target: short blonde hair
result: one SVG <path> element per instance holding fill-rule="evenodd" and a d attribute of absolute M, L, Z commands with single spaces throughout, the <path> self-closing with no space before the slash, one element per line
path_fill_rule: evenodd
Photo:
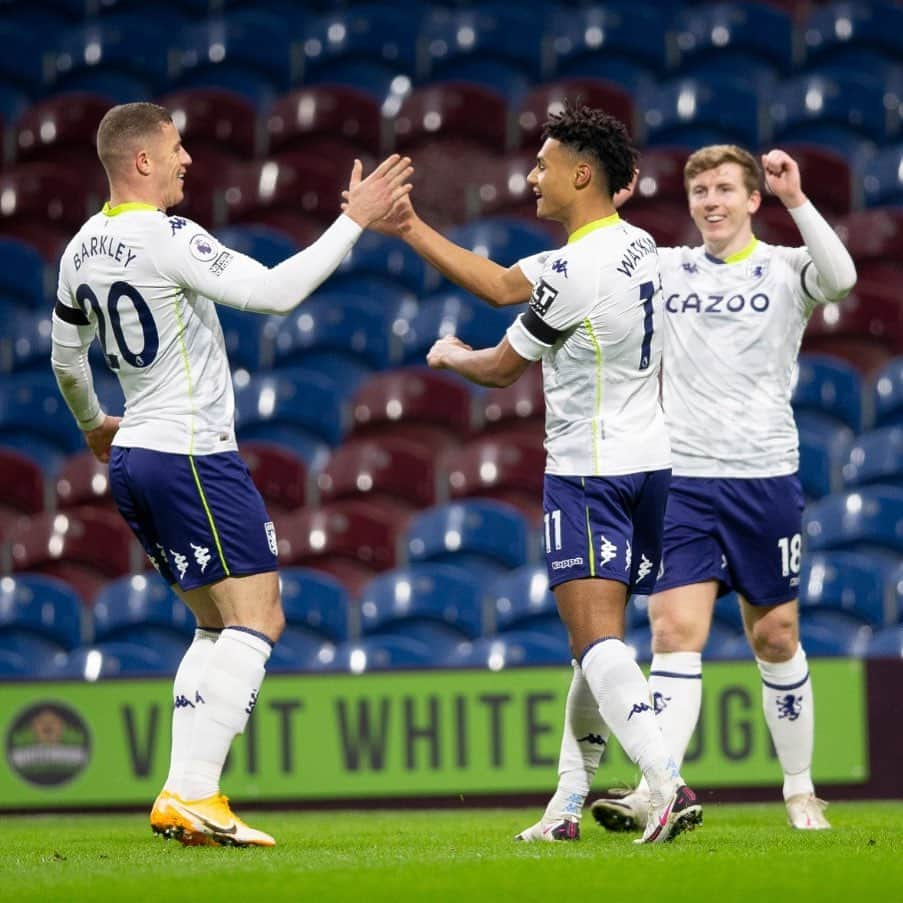
<path fill-rule="evenodd" d="M 690 182 L 698 175 L 726 163 L 735 163 L 739 165 L 743 173 L 743 181 L 749 195 L 756 191 L 761 192 L 761 175 L 759 166 L 754 156 L 744 149 L 735 145 L 726 144 L 706 146 L 692 153 L 687 160 L 684 169 L 684 187 L 689 191 Z"/>
<path fill-rule="evenodd" d="M 113 106 L 103 117 L 98 127 L 97 136 L 97 152 L 101 162 L 109 176 L 117 170 L 129 155 L 135 152 L 135 145 L 153 135 L 164 125 L 172 122 L 171 114 L 164 107 L 151 103 L 137 102 Z"/>

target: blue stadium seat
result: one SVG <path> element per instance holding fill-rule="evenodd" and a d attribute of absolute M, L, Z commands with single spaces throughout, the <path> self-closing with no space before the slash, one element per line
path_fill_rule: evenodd
<path fill-rule="evenodd" d="M 47 654 L 73 649 L 82 642 L 85 628 L 83 621 L 84 604 L 75 590 L 62 580 L 38 574 L 22 574 L 0 577 L 0 650 L 24 655 Z"/>
<path fill-rule="evenodd" d="M 81 450 L 84 446 L 84 438 L 62 399 L 54 377 L 49 373 L 28 373 L 19 378 L 4 380 L 0 385 L 0 444 L 19 449 L 29 455 L 30 446 L 36 448 L 40 446 L 63 455 Z"/>
<path fill-rule="evenodd" d="M 95 640 L 99 642 L 123 641 L 158 649 L 164 646 L 168 648 L 187 649 L 197 625 L 195 617 L 157 572 L 146 572 L 139 575 L 123 577 L 108 583 L 97 595 L 93 611 Z"/>
<path fill-rule="evenodd" d="M 512 265 L 522 258 L 549 250 L 552 245 L 549 238 L 549 233 L 540 225 L 515 218 L 491 218 L 476 220 L 449 230 L 448 236 L 451 240 L 465 248 L 486 257 L 506 267 Z"/>
<path fill-rule="evenodd" d="M 835 73 L 831 75 L 812 74 L 796 76 L 775 87 L 770 104 L 770 117 L 774 124 L 773 139 L 778 142 L 807 141 L 826 145 L 837 144 L 849 146 L 850 140 L 865 139 L 882 145 L 889 136 L 889 114 L 885 107 L 883 98 L 884 92 L 882 82 L 864 73 L 847 74 Z"/>
<path fill-rule="evenodd" d="M 368 672 L 434 668 L 440 666 L 448 654 L 448 650 L 437 642 L 427 643 L 412 637 L 387 634 L 344 643 L 333 649 L 325 649 L 311 664 L 312 670 L 358 674 Z"/>
<path fill-rule="evenodd" d="M 629 9 L 606 5 L 602 7 L 591 6 L 581 9 L 562 9 L 551 17 L 547 30 L 546 51 L 552 57 L 548 72 L 556 78 L 583 76 L 603 78 L 623 85 L 633 92 L 645 78 L 657 78 L 665 75 L 675 60 L 669 49 L 667 17 L 651 5 L 631 4 Z"/>
<path fill-rule="evenodd" d="M 0 681 L 14 680 L 19 678 L 26 679 L 37 676 L 35 663 L 19 653 L 0 649 Z"/>
<path fill-rule="evenodd" d="M 736 592 L 732 592 L 722 595 L 717 599 L 714 611 L 714 619 L 725 626 L 730 628 L 737 632 L 743 633 L 744 627 L 742 613 L 739 598 Z"/>
<path fill-rule="evenodd" d="M 388 368 L 399 356 L 393 348 L 392 335 L 385 327 L 385 313 L 376 309 L 368 297 L 356 297 L 328 289 L 317 293 L 280 322 L 274 337 L 274 364 L 275 368 L 298 366 L 320 373 L 333 380 L 345 394 L 355 390 L 359 383 L 375 370 Z"/>
<path fill-rule="evenodd" d="M 274 646 L 267 664 L 268 673 L 284 674 L 311 670 L 321 660 L 330 658 L 335 655 L 335 644 L 303 631 L 287 629 Z"/>
<path fill-rule="evenodd" d="M 512 667 L 555 666 L 568 667 L 572 654 L 567 642 L 566 634 L 548 634 L 543 631 L 531 629 L 522 629 L 490 637 L 485 637 L 457 644 L 443 662 L 443 667 L 454 668 L 479 668 L 497 671 Z"/>
<path fill-rule="evenodd" d="M 854 438 L 852 430 L 827 419 L 816 417 L 803 417 L 798 425 L 799 441 L 799 476 L 805 496 L 809 499 L 817 499 L 843 488 L 843 468 L 847 461 Z"/>
<path fill-rule="evenodd" d="M 129 642 L 112 642 L 80 647 L 68 653 L 61 653 L 53 657 L 40 672 L 40 676 L 54 680 L 83 680 L 89 682 L 116 677 L 151 677 L 172 676 L 178 667 L 181 656 L 176 656 L 172 650 L 156 648 Z"/>
<path fill-rule="evenodd" d="M 891 361 L 877 373 L 874 380 L 873 397 L 876 427 L 903 425 L 903 357 L 897 357 Z"/>
<path fill-rule="evenodd" d="M 848 549 L 852 551 L 876 551 L 900 554 L 903 550 L 903 490 L 893 487 L 869 486 L 861 489 L 826 497 L 810 506 L 804 514 L 803 531 L 809 552 L 832 549 Z"/>
<path fill-rule="evenodd" d="M 405 532 L 405 543 L 409 559 L 412 563 L 429 562 L 454 564 L 467 569 L 482 579 L 489 579 L 507 570 L 525 564 L 529 556 L 528 528 L 525 519 L 512 507 L 498 502 L 486 500 L 468 500 L 427 510 L 414 518 Z"/>
<path fill-rule="evenodd" d="M 277 94 L 288 90 L 299 74 L 294 49 L 301 37 L 288 29 L 275 16 L 249 11 L 241 14 L 210 19 L 180 30 L 172 47 L 177 63 L 177 73 L 172 82 L 173 88 L 216 87 L 232 91 L 251 101 L 258 110 L 265 110 Z"/>
<path fill-rule="evenodd" d="M 133 85 L 138 92 L 135 96 L 141 99 L 166 88 L 170 76 L 169 63 L 169 50 L 173 35 L 166 22 L 155 22 L 153 18 L 128 17 L 97 21 L 72 27 L 61 34 L 55 46 L 52 87 L 57 92 L 66 90 L 89 91 L 102 95 L 109 93 L 103 89 L 113 83 L 103 79 L 122 79 L 122 86 Z M 121 95 L 110 98 L 121 103 Z"/>
<path fill-rule="evenodd" d="M 401 74 L 412 81 L 417 77 L 418 59 L 418 33 L 422 16 L 419 10 L 378 4 L 363 4 L 346 9 L 334 9 L 308 20 L 305 24 L 302 47 L 304 80 L 307 84 L 347 83 L 344 77 L 352 66 L 361 67 L 361 73 L 371 71 L 373 80 L 386 87 Z"/>
<path fill-rule="evenodd" d="M 809 658 L 830 657 L 862 657 L 865 653 L 873 631 L 857 619 L 836 611 L 804 611 L 800 621 L 800 642 Z"/>
<path fill-rule="evenodd" d="M 46 312 L 49 306 L 48 301 L 47 267 L 43 259 L 36 249 L 29 244 L 10 237 L 0 237 L 0 295 L 4 302 L 12 302 L 23 307 L 36 311 L 43 308 Z"/>
<path fill-rule="evenodd" d="M 371 230 L 366 230 L 329 280 L 328 289 L 338 289 L 344 287 L 350 279 L 358 280 L 362 278 L 396 289 L 406 289 L 420 296 L 427 295 L 438 288 L 440 281 L 439 273 L 431 267 L 403 241 L 383 236 Z"/>
<path fill-rule="evenodd" d="M 428 62 L 425 78 L 430 81 L 471 81 L 500 91 L 511 100 L 523 94 L 531 83 L 542 75 L 541 31 L 532 12 L 512 6 L 499 4 L 482 8 L 452 10 L 438 9 L 423 21 L 420 40 L 425 48 Z"/>
<path fill-rule="evenodd" d="M 830 418 L 850 428 L 856 433 L 860 432 L 867 426 L 868 420 L 865 408 L 862 378 L 854 367 L 841 360 L 824 355 L 803 354 L 799 356 L 795 383 L 792 392 L 791 402 L 797 417 L 804 412 L 811 412 Z"/>
<path fill-rule="evenodd" d="M 502 634 L 512 630 L 529 629 L 543 632 L 556 630 L 563 626 L 559 616 L 554 596 L 548 587 L 548 576 L 545 564 L 527 564 L 501 576 L 490 584 L 487 593 L 493 608 L 496 630 Z"/>
<path fill-rule="evenodd" d="M 867 658 L 880 658 L 899 659 L 903 658 L 903 624 L 896 624 L 874 633 L 868 643 L 866 650 Z"/>
<path fill-rule="evenodd" d="M 349 600 L 347 591 L 338 581 L 328 575 L 310 568 L 298 567 L 287 567 L 281 569 L 279 574 L 283 608 L 286 620 L 286 632 L 291 635 L 304 634 L 322 643 L 326 641 L 340 643 L 348 639 Z"/>
<path fill-rule="evenodd" d="M 869 207 L 884 205 L 903 205 L 903 145 L 898 144 L 879 151 L 875 156 L 865 162 L 862 174 L 862 182 L 865 205 Z"/>
<path fill-rule="evenodd" d="M 903 9 L 890 3 L 871 2 L 867 3 L 834 3 L 814 8 L 804 23 L 802 30 L 806 46 L 807 64 L 814 65 L 845 63 L 853 64 L 859 61 L 855 51 L 872 50 L 884 55 L 889 61 L 898 60 L 903 51 Z"/>
<path fill-rule="evenodd" d="M 347 415 L 342 398 L 335 383 L 326 377 L 306 370 L 287 368 L 270 374 L 256 374 L 236 382 L 235 388 L 237 437 L 241 440 L 255 439 L 289 445 L 305 460 L 309 467 L 320 459 L 325 450 L 324 445 L 336 445 L 345 433 L 345 419 Z"/>
<path fill-rule="evenodd" d="M 707 79 L 687 77 L 662 83 L 642 93 L 637 100 L 638 108 L 644 111 L 642 125 L 645 129 L 646 143 L 650 145 L 687 145 L 698 146 L 705 143 L 737 143 L 744 146 L 757 147 L 763 142 L 760 126 L 759 98 L 754 87 L 744 81 L 723 79 L 715 83 Z"/>
<path fill-rule="evenodd" d="M 217 309 L 218 318 L 223 331 L 228 358 L 232 368 L 242 367 L 253 373 L 271 368 L 273 359 L 273 344 L 275 333 L 282 321 L 282 317 L 272 317 L 219 305 Z"/>
<path fill-rule="evenodd" d="M 789 73 L 794 66 L 794 38 L 792 21 L 786 12 L 763 4 L 748 2 L 730 2 L 689 7 L 675 18 L 674 27 L 677 46 L 680 52 L 680 72 L 691 72 L 697 64 L 727 58 L 748 68 L 763 61 L 785 73 Z"/>
<path fill-rule="evenodd" d="M 45 57 L 50 51 L 57 36 L 57 32 L 45 27 L 27 27 L 24 23 L 3 21 L 0 24 L 0 40 L 4 49 L 0 63 L 0 77 L 6 86 L 26 96 L 42 93 L 46 86 L 45 71 Z"/>
<path fill-rule="evenodd" d="M 849 488 L 875 483 L 896 486 L 903 489 L 903 426 L 881 428 L 859 436 L 849 451 L 847 460 L 843 468 L 843 476 L 845 484 Z"/>
<path fill-rule="evenodd" d="M 475 348 L 493 347 L 500 342 L 517 313 L 517 309 L 493 309 L 484 302 L 458 289 L 435 294 L 424 299 L 417 314 L 413 317 L 403 338 L 403 362 L 409 364 L 421 364 L 425 362 L 426 354 L 438 338 L 448 335 L 455 335 L 463 341 Z"/>
<path fill-rule="evenodd" d="M 747 640 L 742 631 L 738 631 L 728 626 L 720 620 L 713 620 L 707 641 L 703 651 L 703 660 L 733 660 L 752 657 Z"/>
<path fill-rule="evenodd" d="M 799 600 L 801 608 L 814 611 L 831 610 L 839 611 L 876 628 L 892 623 L 897 618 L 889 580 L 894 560 L 888 556 L 831 550 L 813 553 L 804 558 L 800 575 L 800 591 Z"/>
<path fill-rule="evenodd" d="M 23 91 L 5 84 L 0 84 L 0 128 L 4 128 L 17 120 L 28 109 L 29 99 Z"/>
<path fill-rule="evenodd" d="M 52 307 L 45 307 L 44 311 L 31 311 L 17 306 L 12 306 L 0 329 L 0 372 L 7 372 L 21 374 L 28 372 L 46 374 L 51 350 L 51 315 Z"/>
<path fill-rule="evenodd" d="M 482 627 L 481 583 L 463 568 L 439 564 L 420 564 L 409 568 L 392 570 L 379 575 L 365 585 L 360 596 L 361 631 L 364 636 L 392 634 L 420 639 L 427 643 L 473 639 L 480 635 Z"/>

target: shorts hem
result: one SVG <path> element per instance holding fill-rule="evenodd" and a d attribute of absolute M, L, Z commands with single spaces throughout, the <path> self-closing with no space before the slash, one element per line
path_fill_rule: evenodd
<path fill-rule="evenodd" d="M 582 579 L 605 579 L 621 583 L 626 586 L 629 586 L 629 582 L 627 579 L 603 574 L 586 574 L 562 576 L 560 580 L 553 581 L 550 577 L 548 584 L 549 591 L 564 583 Z"/>
<path fill-rule="evenodd" d="M 190 591 L 206 587 L 225 579 L 236 577 L 251 576 L 257 574 L 273 572 L 278 570 L 278 564 L 271 567 L 250 568 L 246 570 L 237 571 L 233 570 L 228 575 L 224 575 L 207 580 L 199 581 L 189 581 L 192 585 L 186 585 L 177 581 L 177 585 L 184 591 Z"/>
<path fill-rule="evenodd" d="M 787 597 L 785 593 L 773 600 L 769 599 L 753 601 L 749 599 L 743 594 L 741 590 L 737 590 L 738 594 L 743 596 L 744 599 L 751 605 L 755 607 L 773 607 L 791 602 L 796 600 L 800 597 L 798 592 Z"/>

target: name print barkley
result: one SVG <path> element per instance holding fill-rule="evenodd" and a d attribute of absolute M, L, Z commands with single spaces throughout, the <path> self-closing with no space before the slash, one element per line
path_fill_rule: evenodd
<path fill-rule="evenodd" d="M 137 254 L 121 241 L 116 241 L 110 236 L 92 236 L 89 242 L 83 242 L 79 251 L 74 252 L 73 260 L 76 272 L 88 257 L 101 256 L 106 256 L 118 262 L 122 262 L 125 269 L 136 258 Z M 123 263 L 123 254 L 125 258 Z"/>

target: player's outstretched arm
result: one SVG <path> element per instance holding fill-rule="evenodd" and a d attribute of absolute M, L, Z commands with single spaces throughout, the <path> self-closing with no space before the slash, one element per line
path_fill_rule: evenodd
<path fill-rule="evenodd" d="M 517 265 L 507 268 L 459 246 L 447 239 L 421 219 L 414 208 L 410 196 L 406 194 L 395 203 L 388 215 L 371 226 L 378 232 L 403 239 L 425 260 L 451 281 L 497 307 L 520 303 L 530 299 L 532 285 Z M 347 211 L 347 204 L 342 207 Z"/>
<path fill-rule="evenodd" d="M 815 269 L 818 289 L 827 301 L 838 301 L 846 297 L 855 285 L 856 279 L 855 265 L 849 253 L 838 236 L 803 192 L 798 164 L 789 154 L 779 149 L 773 149 L 762 156 L 762 163 L 767 189 L 777 196 L 787 209 L 799 229 Z"/>
<path fill-rule="evenodd" d="M 515 351 L 505 336 L 495 348 L 474 350 L 455 336 L 446 336 L 436 341 L 427 355 L 427 364 L 434 369 L 449 369 L 480 385 L 491 387 L 502 387 L 510 385 L 519 378 L 532 361 L 522 357 Z"/>

